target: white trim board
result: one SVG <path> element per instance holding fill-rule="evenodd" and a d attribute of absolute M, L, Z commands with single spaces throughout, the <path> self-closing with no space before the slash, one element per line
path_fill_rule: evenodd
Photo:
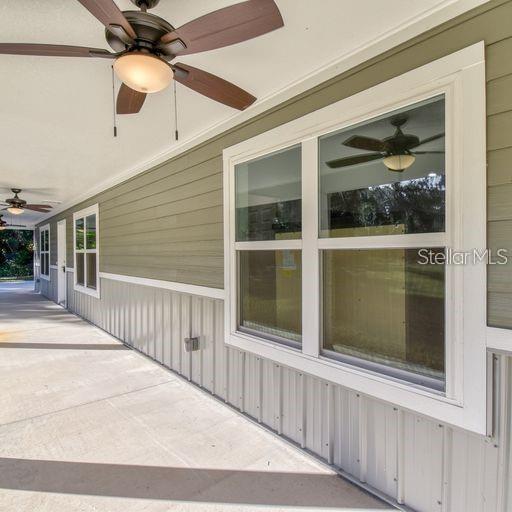
<path fill-rule="evenodd" d="M 494 351 L 499 351 L 497 352 L 512 354 L 512 330 L 503 328 L 487 327 L 486 336 L 487 344 L 487 348 Z"/>
<path fill-rule="evenodd" d="M 250 107 L 244 111 L 235 113 L 228 119 L 213 125 L 205 130 L 186 139 L 154 157 L 131 168 L 127 169 L 66 201 L 53 209 L 51 218 L 60 213 L 100 193 L 164 162 L 210 139 L 279 105 L 284 102 L 377 56 L 416 37 L 421 34 L 485 3 L 490 0 L 445 0 L 434 10 L 422 14 L 413 18 L 364 45 L 350 52 L 341 54 L 338 58 L 306 75 L 285 87 L 258 100 Z"/>
<path fill-rule="evenodd" d="M 225 296 L 224 290 L 220 289 L 201 286 L 182 283 L 131 276 L 100 272 L 98 277 L 106 279 L 123 282 L 145 286 L 155 287 L 188 294 L 212 298 L 215 299 L 224 300 Z"/>

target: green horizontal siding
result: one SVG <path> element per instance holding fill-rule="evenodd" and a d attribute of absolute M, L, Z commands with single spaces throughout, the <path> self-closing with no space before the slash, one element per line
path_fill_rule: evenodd
<path fill-rule="evenodd" d="M 488 184 L 488 238 L 490 248 L 512 246 L 512 46 L 512 0 L 494 0 L 358 66 L 174 158 L 101 193 L 56 217 L 52 223 L 52 265 L 55 261 L 56 220 L 66 217 L 68 221 L 68 265 L 72 267 L 72 212 L 98 202 L 100 206 L 100 271 L 174 281 L 219 288 L 223 286 L 222 159 L 223 149 L 458 50 L 482 40 L 486 43 Z M 489 268 L 488 293 L 489 324 L 512 328 L 512 265 Z"/>

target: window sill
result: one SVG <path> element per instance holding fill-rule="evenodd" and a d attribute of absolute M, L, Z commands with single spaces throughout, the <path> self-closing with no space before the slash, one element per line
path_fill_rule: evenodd
<path fill-rule="evenodd" d="M 98 299 L 100 298 L 100 293 L 98 289 L 94 290 L 86 287 L 75 284 L 74 286 L 74 290 L 81 293 L 91 296 Z"/>
<path fill-rule="evenodd" d="M 46 275 L 40 274 L 40 278 L 46 281 L 50 281 L 51 279 L 49 275 Z"/>

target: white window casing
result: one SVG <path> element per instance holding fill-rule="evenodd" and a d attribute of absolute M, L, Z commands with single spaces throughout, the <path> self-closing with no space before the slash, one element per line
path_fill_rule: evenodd
<path fill-rule="evenodd" d="M 441 393 L 325 357 L 320 352 L 320 253 L 321 249 L 444 247 L 459 251 L 484 250 L 486 246 L 486 132 L 484 43 L 480 42 L 231 147 L 224 150 L 224 226 L 225 248 L 225 328 L 227 344 L 253 353 L 441 421 L 482 434 L 486 434 L 486 265 L 484 261 L 465 265 L 445 265 L 445 392 Z M 446 196 L 445 231 L 438 233 L 391 235 L 345 238 L 318 238 L 318 137 L 441 94 L 445 97 Z M 277 248 L 302 250 L 302 349 L 297 349 L 240 331 L 237 326 L 237 249 L 261 250 Z M 302 240 L 251 242 L 235 242 L 235 166 L 239 164 L 297 144 L 302 146 Z"/>
<path fill-rule="evenodd" d="M 45 280 L 50 281 L 51 277 L 50 266 L 50 223 L 40 227 L 39 230 L 39 260 L 40 278 Z M 47 236 L 47 243 L 41 241 Z M 47 267 L 48 272 L 44 271 Z M 43 262 L 46 261 L 46 264 Z"/>
<path fill-rule="evenodd" d="M 99 252 L 100 248 L 99 239 L 99 205 L 95 204 L 87 208 L 73 213 L 73 246 L 74 268 L 73 276 L 74 284 L 74 290 L 92 296 L 96 298 L 100 298 L 100 285 L 99 262 Z M 87 287 L 87 254 L 94 254 L 96 259 L 96 288 Z M 87 248 L 86 218 L 91 215 L 95 215 L 96 236 L 95 249 Z M 76 221 L 83 218 L 84 224 L 84 249 L 77 249 L 76 236 Z M 78 277 L 77 266 L 77 254 L 84 253 L 84 286 L 77 282 Z"/>

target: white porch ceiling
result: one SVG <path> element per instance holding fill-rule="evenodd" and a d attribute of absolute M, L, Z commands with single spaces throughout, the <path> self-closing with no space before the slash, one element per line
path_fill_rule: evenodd
<path fill-rule="evenodd" d="M 2 99 L 0 114 L 0 200 L 12 196 L 4 187 L 18 187 L 24 189 L 21 197 L 30 202 L 61 201 L 62 206 L 134 169 L 141 168 L 150 160 L 172 150 L 177 144 L 173 139 L 173 113 L 170 89 L 148 97 L 140 115 L 118 116 L 118 138 L 113 138 L 111 76 L 110 61 L 102 59 L 59 58 L 0 55 L 0 95 Z M 485 1 L 477 0 L 276 0 L 285 21 L 284 28 L 244 43 L 177 59 L 216 74 L 246 89 L 258 98 L 258 102 L 242 115 L 247 116 L 267 99 L 338 61 L 343 57 L 412 26 L 428 28 L 433 18 L 444 11 L 442 21 Z M 50 43 L 78 45 L 107 48 L 103 26 L 75 0 L 3 0 L 0 5 L 0 42 Z M 178 84 L 178 109 L 180 140 L 189 140 L 240 113 L 203 97 Z M 179 26 L 201 15 L 237 2 L 233 0 L 162 0 L 152 12 Z M 15 221 L 30 225 L 44 219 L 46 215 L 26 212 Z M 117 0 L 120 9 L 131 10 L 135 8 L 128 0 Z"/>

